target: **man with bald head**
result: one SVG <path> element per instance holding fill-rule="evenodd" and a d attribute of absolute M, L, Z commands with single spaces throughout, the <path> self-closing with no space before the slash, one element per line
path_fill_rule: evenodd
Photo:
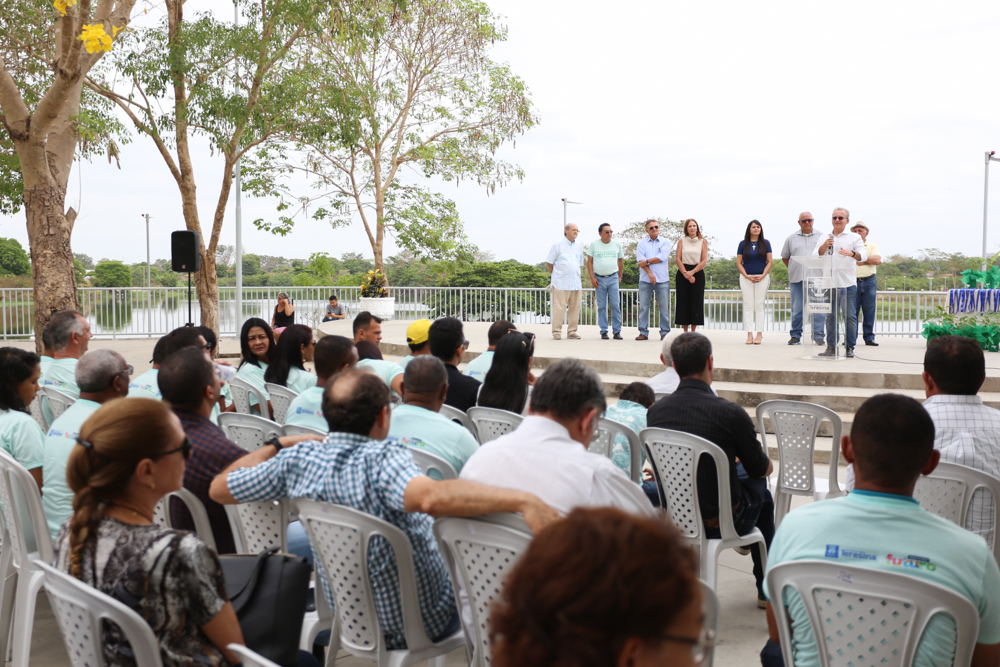
<path fill-rule="evenodd" d="M 75 383 L 80 392 L 79 397 L 63 414 L 52 423 L 44 445 L 42 501 L 50 531 L 54 539 L 62 524 L 72 515 L 73 492 L 68 487 L 66 476 L 66 465 L 83 423 L 104 403 L 127 396 L 132 368 L 119 353 L 104 349 L 84 354 L 75 365 Z"/>
<path fill-rule="evenodd" d="M 811 212 L 801 212 L 798 218 L 799 231 L 792 234 L 785 240 L 780 257 L 788 269 L 788 277 L 791 296 L 792 319 L 789 345 L 800 345 L 803 332 L 804 270 L 800 263 L 790 261 L 794 257 L 811 257 L 820 233 L 814 230 L 814 220 Z M 816 345 L 824 345 L 823 316 L 814 313 L 811 317 L 811 337 Z"/>
<path fill-rule="evenodd" d="M 570 223 L 564 226 L 564 238 L 552 246 L 545 261 L 551 276 L 552 298 L 552 331 L 554 339 L 559 341 L 564 320 L 567 327 L 567 339 L 579 339 L 577 332 L 582 297 L 581 269 L 583 262 L 583 245 L 577 241 L 579 230 L 576 224 Z"/>

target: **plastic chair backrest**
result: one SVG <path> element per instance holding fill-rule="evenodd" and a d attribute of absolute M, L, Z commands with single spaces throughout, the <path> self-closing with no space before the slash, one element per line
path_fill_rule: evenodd
<path fill-rule="evenodd" d="M 423 470 L 426 475 L 433 471 L 437 471 L 440 480 L 446 480 L 457 479 L 458 475 L 453 466 L 441 457 L 421 449 L 414 447 L 408 447 L 413 457 L 415 464 Z"/>
<path fill-rule="evenodd" d="M 708 583 L 703 580 L 699 580 L 701 586 L 704 616 L 703 627 L 710 629 L 718 636 L 718 624 L 720 613 L 720 606 L 717 594 Z M 709 649 L 705 658 L 701 664 L 705 667 L 711 667 L 714 659 L 714 645 Z"/>
<path fill-rule="evenodd" d="M 478 432 L 474 423 L 466 413 L 450 405 L 442 404 L 438 413 L 452 421 L 456 421 L 460 423 L 468 429 L 479 442 Z"/>
<path fill-rule="evenodd" d="M 630 468 L 629 475 L 633 482 L 641 484 L 642 447 L 637 433 L 627 426 L 615 421 L 601 417 L 589 448 L 589 452 L 600 454 L 611 460 L 615 441 L 619 435 L 627 439 L 630 452 Z"/>
<path fill-rule="evenodd" d="M 522 415 L 498 409 L 475 406 L 470 408 L 467 412 L 467 416 L 474 424 L 481 444 L 494 440 L 515 430 L 523 420 Z"/>
<path fill-rule="evenodd" d="M 283 435 L 282 426 L 270 420 L 259 416 L 239 413 L 221 413 L 218 419 L 218 424 L 229 439 L 249 452 L 253 452 L 260 448 L 271 435 Z"/>
<path fill-rule="evenodd" d="M 298 397 L 298 393 L 284 386 L 271 383 L 265 383 L 265 388 L 270 398 L 274 421 L 280 424 L 284 424 L 285 419 L 288 408 L 294 399 Z"/>
<path fill-rule="evenodd" d="M 241 664 L 245 667 L 280 667 L 278 664 L 273 662 L 253 651 L 245 646 L 237 644 L 229 644 L 227 647 L 229 651 L 241 658 Z"/>
<path fill-rule="evenodd" d="M 327 436 L 326 432 L 320 430 L 298 425 L 285 424 L 282 428 L 282 433 L 287 436 L 298 435 L 311 435 L 316 436 L 317 440 L 322 441 Z"/>
<path fill-rule="evenodd" d="M 186 506 L 191 515 L 195 528 L 195 532 L 201 540 L 213 550 L 217 551 L 214 533 L 205 506 L 195 494 L 186 488 L 182 488 L 177 491 L 169 493 L 160 500 L 154 508 L 153 520 L 156 524 L 166 528 L 175 528 L 171 523 L 169 505 L 172 498 L 176 498 Z"/>
<path fill-rule="evenodd" d="M 485 667 L 490 661 L 489 628 L 488 624 L 492 602 L 500 595 L 505 578 L 529 545 L 534 536 L 527 529 L 519 530 L 480 518 L 441 517 L 434 522 L 434 534 L 451 575 L 456 599 L 460 599 L 458 581 L 462 582 L 470 603 L 476 637 L 466 636 L 466 647 L 472 650 L 471 667 Z"/>
<path fill-rule="evenodd" d="M 234 377 L 229 382 L 231 396 L 236 407 L 237 413 L 245 414 L 249 415 L 252 414 L 249 398 L 250 394 L 254 394 L 257 399 L 257 405 L 260 411 L 260 415 L 270 420 L 270 412 L 267 406 L 267 399 L 263 392 L 257 386 L 250 382 L 238 377 Z"/>
<path fill-rule="evenodd" d="M 386 654 L 382 629 L 377 615 L 368 567 L 369 552 L 372 538 L 378 536 L 386 541 L 394 554 L 400 589 L 400 600 L 407 651 L 416 652 L 434 646 L 424 629 L 416 585 L 416 578 L 411 545 L 404 531 L 376 517 L 347 507 L 300 498 L 293 501 L 293 506 L 307 532 L 311 544 L 335 598 L 335 613 L 339 619 L 341 644 L 356 656 L 367 656 L 374 661 Z"/>
<path fill-rule="evenodd" d="M 838 482 L 839 449 L 843 428 L 842 418 L 831 409 L 815 404 L 778 399 L 761 402 L 756 409 L 757 425 L 763 447 L 767 452 L 767 442 L 764 419 L 769 416 L 778 445 L 779 463 L 778 490 L 784 489 L 805 493 L 813 493 L 815 476 L 814 464 L 816 439 L 822 421 L 827 420 L 831 422 L 834 432 L 830 458 L 828 499 L 843 495 Z"/>
<path fill-rule="evenodd" d="M 36 396 L 29 405 L 29 411 L 32 417 L 39 425 L 43 432 L 47 434 L 50 427 L 45 418 L 41 405 L 41 395 L 36 393 Z"/>
<path fill-rule="evenodd" d="M 654 395 L 654 402 L 657 402 L 664 397 L 669 395 L 673 392 L 655 392 Z"/>
<path fill-rule="evenodd" d="M 817 560 L 801 560 L 782 563 L 769 569 L 766 582 L 772 600 L 783 600 L 783 592 L 790 587 L 796 591 L 804 603 L 818 648 L 821 667 L 828 667 L 832 664 L 883 665 L 887 667 L 911 667 L 916 649 L 928 622 L 935 614 L 943 613 L 952 617 L 958 627 L 954 667 L 967 667 L 970 663 L 980 624 L 978 611 L 971 601 L 954 591 L 911 575 Z M 786 665 L 792 665 L 792 633 L 787 613 L 777 613 L 779 636 Z"/>
<path fill-rule="evenodd" d="M 983 489 L 992 496 L 995 508 L 1000 501 L 1000 480 L 985 472 L 958 464 L 941 462 L 930 475 L 918 477 L 913 496 L 923 508 L 966 528 L 972 497 L 976 490 Z M 995 557 L 999 559 L 996 519 L 997 512 L 993 511 L 994 525 L 986 528 L 984 536 L 992 549 Z"/>
<path fill-rule="evenodd" d="M 32 561 L 37 558 L 50 563 L 54 558 L 54 552 L 50 533 L 41 500 L 41 495 L 36 481 L 26 469 L 4 450 L 0 449 L 0 499 L 3 505 L 4 519 L 10 543 L 12 563 L 16 569 L 33 570 Z"/>
<path fill-rule="evenodd" d="M 54 420 L 59 418 L 77 399 L 50 386 L 41 386 L 38 393 L 47 400 Z"/>
<path fill-rule="evenodd" d="M 645 428 L 639 435 L 652 466 L 657 480 L 661 506 L 667 510 L 674 523 L 687 539 L 701 543 L 706 539 L 698 497 L 697 470 L 702 454 L 710 456 L 715 462 L 718 477 L 720 533 L 723 540 L 734 540 L 738 538 L 733 521 L 728 458 L 720 447 L 705 439 L 688 433 L 661 428 Z"/>
<path fill-rule="evenodd" d="M 227 514 L 238 554 L 257 554 L 276 545 L 282 553 L 288 553 L 287 530 L 289 521 L 290 501 L 287 497 L 277 501 L 248 502 L 224 506 Z"/>
<path fill-rule="evenodd" d="M 104 667 L 103 640 L 104 621 L 110 621 L 119 627 L 127 639 L 135 656 L 135 662 L 140 667 L 162 667 L 160 643 L 147 622 L 137 613 L 122 603 L 79 580 L 37 559 L 34 566 L 44 571 L 46 592 L 63 637 L 69 656 L 74 667 Z"/>

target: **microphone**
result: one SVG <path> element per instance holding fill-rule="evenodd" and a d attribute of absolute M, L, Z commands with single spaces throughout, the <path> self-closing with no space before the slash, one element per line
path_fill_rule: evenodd
<path fill-rule="evenodd" d="M 832 242 L 826 253 L 828 255 L 833 255 L 833 245 Z M 828 238 L 832 240 L 835 238 L 831 232 L 829 235 L 828 233 Z"/>

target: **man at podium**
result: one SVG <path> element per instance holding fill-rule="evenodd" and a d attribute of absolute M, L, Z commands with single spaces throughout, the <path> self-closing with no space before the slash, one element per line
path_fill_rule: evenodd
<path fill-rule="evenodd" d="M 842 208 L 835 208 L 832 214 L 833 231 L 816 244 L 815 253 L 821 256 L 828 255 L 832 261 L 833 303 L 830 313 L 826 315 L 826 337 L 827 349 L 818 356 L 836 356 L 838 312 L 845 315 L 845 332 L 846 354 L 847 358 L 853 358 L 857 335 L 857 289 L 856 272 L 857 262 L 867 261 L 864 243 L 860 235 L 846 230 L 849 220 L 849 210 Z"/>

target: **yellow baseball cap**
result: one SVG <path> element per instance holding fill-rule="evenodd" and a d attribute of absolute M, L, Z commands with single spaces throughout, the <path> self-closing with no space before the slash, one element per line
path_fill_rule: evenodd
<path fill-rule="evenodd" d="M 428 340 L 431 321 L 427 319 L 422 319 L 413 322 L 408 327 L 406 331 L 407 341 L 408 344 L 421 344 Z"/>

